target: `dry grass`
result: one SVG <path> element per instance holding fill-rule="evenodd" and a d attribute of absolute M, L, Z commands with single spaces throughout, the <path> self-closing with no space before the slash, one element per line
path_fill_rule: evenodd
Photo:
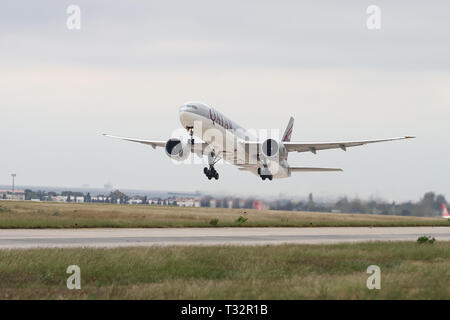
<path fill-rule="evenodd" d="M 261 211 L 250 209 L 235 209 L 191 208 L 141 205 L 86 204 L 16 201 L 0 201 L 0 228 L 65 228 L 82 227 L 86 228 L 99 227 L 212 227 L 211 220 L 218 219 L 217 227 L 242 226 L 298 227 L 317 226 L 436 226 L 449 226 L 450 222 L 443 219 L 361 214 L 347 214 L 308 212 L 276 211 L 265 210 Z M 242 215 L 249 220 L 241 224 L 235 221 Z"/>
<path fill-rule="evenodd" d="M 329 245 L 291 245 L 256 247 L 229 246 L 207 247 L 162 247 L 106 249 L 63 249 L 7 250 L 0 251 L 0 299 L 207 299 L 450 299 L 450 243 L 423 244 L 399 242 L 381 243 L 369 243 Z M 73 264 L 80 265 L 82 290 L 67 290 L 66 285 L 66 267 Z M 377 264 L 381 269 L 381 290 L 367 290 L 367 266 Z"/>

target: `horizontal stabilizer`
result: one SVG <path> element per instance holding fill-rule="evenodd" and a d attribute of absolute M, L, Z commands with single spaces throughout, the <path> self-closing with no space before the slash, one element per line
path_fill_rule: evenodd
<path fill-rule="evenodd" d="M 339 171 L 343 171 L 342 169 L 338 168 L 326 168 L 308 167 L 290 167 L 290 171 L 293 172 L 320 172 Z"/>

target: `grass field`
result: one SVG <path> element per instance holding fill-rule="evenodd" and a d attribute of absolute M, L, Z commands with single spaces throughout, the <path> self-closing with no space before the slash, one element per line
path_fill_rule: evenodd
<path fill-rule="evenodd" d="M 345 214 L 310 212 L 276 211 L 258 211 L 250 209 L 227 209 L 176 207 L 139 205 L 84 204 L 19 201 L 0 201 L 0 228 L 63 228 L 128 227 L 207 227 L 215 226 L 222 227 L 242 226 L 273 227 L 300 227 L 349 226 L 450 226 L 450 222 L 444 219 L 360 214 Z M 237 222 L 240 216 L 244 217 L 245 222 Z M 214 219 L 219 219 L 216 225 Z"/>
<path fill-rule="evenodd" d="M 60 249 L 0 250 L 0 299 L 206 299 L 450 299 L 450 243 L 423 244 L 400 242 L 378 243 L 326 245 L 293 245 L 254 247 L 231 246 L 215 247 L 167 247 L 100 249 Z M 66 286 L 67 277 L 66 270 L 69 265 L 78 265 L 81 269 L 81 290 L 68 290 Z M 381 290 L 367 290 L 367 266 L 376 264 L 381 268 Z"/>

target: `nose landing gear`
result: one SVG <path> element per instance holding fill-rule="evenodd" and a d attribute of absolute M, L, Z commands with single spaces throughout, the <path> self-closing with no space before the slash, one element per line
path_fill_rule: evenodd
<path fill-rule="evenodd" d="M 194 145 L 195 141 L 194 142 L 193 134 L 194 132 L 193 127 L 186 127 L 187 131 L 188 131 L 189 135 L 190 136 L 189 141 L 191 145 Z"/>

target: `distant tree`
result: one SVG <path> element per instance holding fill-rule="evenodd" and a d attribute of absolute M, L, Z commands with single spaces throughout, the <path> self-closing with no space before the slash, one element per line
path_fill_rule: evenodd
<path fill-rule="evenodd" d="M 336 209 L 337 209 L 343 212 L 349 212 L 349 202 L 347 198 L 348 197 L 343 197 L 337 201 L 335 205 Z"/>
<path fill-rule="evenodd" d="M 362 204 L 360 200 L 361 199 L 355 198 L 357 199 L 353 199 L 349 204 L 349 211 L 352 213 L 360 213 L 364 212 L 364 209 Z"/>
<path fill-rule="evenodd" d="M 425 193 L 418 208 L 421 212 L 422 210 L 422 215 L 427 217 L 434 216 L 435 214 L 434 203 L 435 205 L 435 193 L 433 192 L 428 192 L 426 193 Z"/>
<path fill-rule="evenodd" d="M 201 198 L 200 202 L 200 206 L 203 207 L 210 207 L 210 200 L 213 198 L 210 196 L 206 196 L 202 198 Z"/>
<path fill-rule="evenodd" d="M 434 209 L 438 211 L 441 210 L 442 203 L 443 204 L 447 205 L 446 197 L 441 194 L 440 194 L 436 196 L 434 204 Z"/>
<path fill-rule="evenodd" d="M 313 194 L 311 193 L 309 193 L 308 198 L 307 208 L 305 208 L 309 211 L 314 211 L 315 209 L 315 205 L 313 197 Z"/>
<path fill-rule="evenodd" d="M 109 194 L 109 198 L 110 198 L 112 203 L 117 203 L 118 200 L 121 204 L 126 202 L 127 200 L 128 202 L 129 197 L 120 191 L 118 190 L 114 190 Z"/>

